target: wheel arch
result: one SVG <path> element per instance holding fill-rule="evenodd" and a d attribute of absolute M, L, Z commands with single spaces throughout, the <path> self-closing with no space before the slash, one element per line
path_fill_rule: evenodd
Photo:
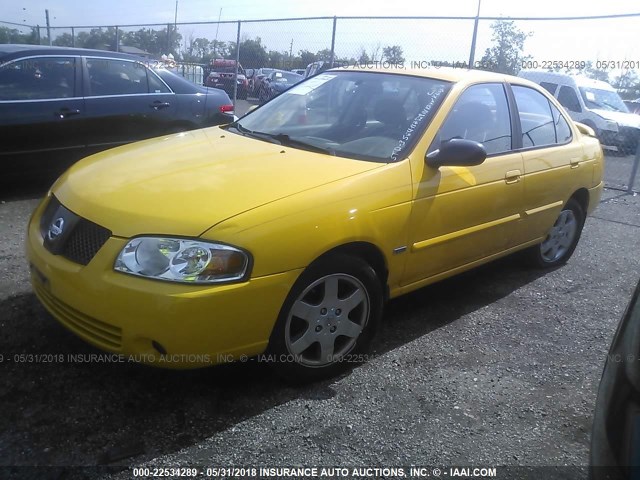
<path fill-rule="evenodd" d="M 380 249 L 374 244 L 367 242 L 351 242 L 334 247 L 325 252 L 313 261 L 312 263 L 320 262 L 329 256 L 339 254 L 346 255 L 358 258 L 362 260 L 372 267 L 382 286 L 385 298 L 385 302 L 389 298 L 388 275 L 388 268 L 386 258 Z"/>
<path fill-rule="evenodd" d="M 589 204 L 589 191 L 585 188 L 580 188 L 572 194 L 569 199 L 573 199 L 580 205 L 583 210 L 585 216 L 587 215 Z"/>

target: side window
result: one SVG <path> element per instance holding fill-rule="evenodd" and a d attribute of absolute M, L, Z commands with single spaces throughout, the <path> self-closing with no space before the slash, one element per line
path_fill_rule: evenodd
<path fill-rule="evenodd" d="M 456 138 L 472 140 L 482 143 L 489 155 L 510 151 L 512 147 L 511 125 L 508 106 L 503 84 L 481 84 L 472 86 L 463 92 L 437 134 L 429 150 L 433 151 L 440 147 L 441 142 Z"/>
<path fill-rule="evenodd" d="M 66 57 L 47 57 L 45 58 L 31 58 L 10 63 L 0 68 L 0 101 L 21 100 L 58 99 L 74 97 L 75 87 L 75 59 Z"/>
<path fill-rule="evenodd" d="M 571 140 L 572 136 L 571 130 L 567 121 L 561 113 L 555 106 L 551 105 L 552 112 L 553 116 L 556 133 L 556 143 L 561 144 L 567 143 Z"/>
<path fill-rule="evenodd" d="M 167 86 L 160 80 L 156 74 L 151 71 L 148 72 L 149 92 L 152 93 L 171 93 Z"/>
<path fill-rule="evenodd" d="M 540 85 L 553 95 L 555 95 L 556 89 L 557 91 L 558 84 L 553 83 L 549 82 L 540 82 Z"/>
<path fill-rule="evenodd" d="M 546 145 L 551 145 L 556 143 L 556 136 L 553 117 L 552 118 L 550 102 L 539 92 L 531 88 L 519 86 L 512 86 L 519 113 L 522 130 L 522 135 L 523 147 L 536 147 Z"/>
<path fill-rule="evenodd" d="M 87 59 L 90 87 L 89 96 L 112 95 L 142 94 L 149 92 L 146 67 L 140 63 L 123 60 L 92 58 Z"/>
<path fill-rule="evenodd" d="M 575 91 L 573 88 L 566 86 L 561 86 L 560 90 L 557 98 L 560 104 L 568 110 L 571 111 L 580 113 L 582 110 L 579 100 Z"/>

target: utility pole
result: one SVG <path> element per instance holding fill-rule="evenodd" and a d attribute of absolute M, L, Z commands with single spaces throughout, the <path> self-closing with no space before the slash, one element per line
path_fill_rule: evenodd
<path fill-rule="evenodd" d="M 222 8 L 220 8 L 217 26 L 216 28 L 216 32 L 214 40 L 213 51 L 213 58 L 215 61 L 216 57 L 216 53 L 217 41 L 219 29 L 220 22 L 221 18 Z"/>
<path fill-rule="evenodd" d="M 293 64 L 292 59 L 292 53 L 293 41 L 293 37 L 290 44 L 289 57 L 290 62 L 289 68 L 291 69 Z"/>
<path fill-rule="evenodd" d="M 52 45 L 52 41 L 50 27 L 49 10 L 47 9 L 45 9 L 46 22 L 47 34 L 48 38 L 48 42 L 50 46 Z"/>
<path fill-rule="evenodd" d="M 174 30 L 175 40 L 177 43 L 178 37 L 177 28 L 177 24 L 178 4 L 178 0 L 176 0 L 175 8 L 174 23 Z M 175 53 L 178 54 L 178 52 Z"/>
<path fill-rule="evenodd" d="M 478 5 L 477 14 L 475 20 L 471 46 L 469 60 L 469 64 L 467 68 L 472 69 L 474 65 L 474 58 L 476 46 L 477 33 L 479 20 L 481 1 L 482 0 L 478 0 Z"/>

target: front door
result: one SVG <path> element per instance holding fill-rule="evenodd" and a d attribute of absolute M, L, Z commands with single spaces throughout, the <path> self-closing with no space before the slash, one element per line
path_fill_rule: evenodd
<path fill-rule="evenodd" d="M 515 245 L 518 228 L 520 224 L 523 189 L 521 178 L 523 168 L 521 153 L 512 152 L 512 128 L 505 88 L 501 83 L 472 85 L 462 93 L 434 139 L 429 151 L 437 149 L 442 142 L 455 138 L 469 139 L 483 143 L 489 157 L 481 165 L 469 167 L 442 167 L 434 169 L 421 162 L 421 171 L 415 172 L 414 184 L 415 198 L 411 209 L 409 255 L 402 284 L 408 285 L 497 254 Z"/>

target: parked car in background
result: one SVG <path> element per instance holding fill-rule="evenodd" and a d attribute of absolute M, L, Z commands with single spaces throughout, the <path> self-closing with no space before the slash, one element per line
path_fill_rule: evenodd
<path fill-rule="evenodd" d="M 244 70 L 241 65 L 237 65 L 237 77 L 236 74 L 236 60 L 212 59 L 210 71 L 205 81 L 205 85 L 210 87 L 222 89 L 231 97 L 233 97 L 234 91 L 234 82 L 237 86 L 236 91 L 237 98 L 242 99 L 246 99 L 248 94 L 248 88 L 249 84 Z"/>
<path fill-rule="evenodd" d="M 624 101 L 625 104 L 630 113 L 637 114 L 635 115 L 640 115 L 640 99 L 636 99 L 634 100 L 628 100 Z"/>
<path fill-rule="evenodd" d="M 2 143 L 0 154 L 4 175 L 25 173 L 32 170 L 58 170 L 91 153 L 127 143 L 170 133 L 227 123 L 234 120 L 232 102 L 224 92 L 198 86 L 169 71 L 151 69 L 137 57 L 112 52 L 73 48 L 0 44 L 0 136 Z"/>
<path fill-rule="evenodd" d="M 282 375 L 295 381 L 329 377 L 362 359 L 381 319 L 385 301 L 517 251 L 524 251 L 531 262 L 543 268 L 559 267 L 570 258 L 579 240 L 586 216 L 597 207 L 602 190 L 603 152 L 597 139 L 589 136 L 590 129 L 570 121 L 557 101 L 541 88 L 521 78 L 463 69 L 401 70 L 331 70 L 300 83 L 231 124 L 122 147 L 84 159 L 65 173 L 37 208 L 28 225 L 27 249 L 34 291 L 46 309 L 66 327 L 94 346 L 165 368 L 201 367 L 262 354 Z"/>
<path fill-rule="evenodd" d="M 276 69 L 270 68 L 261 68 L 255 71 L 254 78 L 251 94 L 255 97 L 258 97 L 264 78 L 274 71 Z"/>
<path fill-rule="evenodd" d="M 305 69 L 292 69 L 291 72 L 295 73 L 304 77 L 305 71 Z"/>
<path fill-rule="evenodd" d="M 308 65 L 305 70 L 304 77 L 307 78 L 321 73 L 330 68 L 330 62 L 324 61 L 317 61 Z"/>
<path fill-rule="evenodd" d="M 252 68 L 250 69 L 245 69 L 245 73 L 247 80 L 247 89 L 248 95 L 252 94 L 253 90 L 254 77 L 256 72 L 256 69 Z"/>
<path fill-rule="evenodd" d="M 263 103 L 273 98 L 304 79 L 304 77 L 295 73 L 281 70 L 276 70 L 267 76 L 262 83 L 261 88 L 258 94 L 258 97 L 261 103 Z"/>
<path fill-rule="evenodd" d="M 635 153 L 640 137 L 640 117 L 631 114 L 614 88 L 606 82 L 595 80 L 582 76 L 536 70 L 522 70 L 518 75 L 540 85 L 553 94 L 568 112 L 572 119 L 589 126 L 593 129 L 603 145 L 612 147 L 624 154 Z"/>
<path fill-rule="evenodd" d="M 608 353 L 600 382 L 596 404 L 591 439 L 590 480 L 632 480 L 637 478 L 640 471 L 640 283 L 638 283 L 625 312 L 619 323 Z"/>

